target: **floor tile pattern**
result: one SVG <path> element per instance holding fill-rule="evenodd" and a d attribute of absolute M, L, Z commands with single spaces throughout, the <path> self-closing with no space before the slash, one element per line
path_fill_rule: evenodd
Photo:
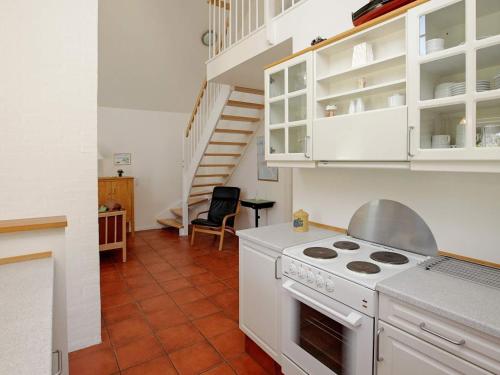
<path fill-rule="evenodd" d="M 251 375 L 268 374 L 259 364 L 245 353 L 245 342 L 243 333 L 238 328 L 238 245 L 236 237 L 227 237 L 223 251 L 217 251 L 217 242 L 208 235 L 198 235 L 194 246 L 190 246 L 188 239 L 179 237 L 175 230 L 152 230 L 139 232 L 128 240 L 128 261 L 122 264 L 120 251 L 101 253 L 101 271 L 102 343 L 70 354 L 70 375 L 193 375 L 197 374 L 214 375 L 246 374 Z"/>

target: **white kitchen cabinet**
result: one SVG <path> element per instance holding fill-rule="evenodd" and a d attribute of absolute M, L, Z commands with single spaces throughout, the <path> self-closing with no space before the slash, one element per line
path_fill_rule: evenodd
<path fill-rule="evenodd" d="M 281 264 L 280 266 L 281 253 L 249 241 L 240 239 L 239 254 L 240 317 L 239 322 L 241 330 L 271 356 L 276 362 L 281 363 L 280 333 L 280 322 Z"/>
<path fill-rule="evenodd" d="M 312 125 L 312 74 L 313 66 L 312 61 L 313 57 L 312 51 L 265 70 L 265 153 L 267 161 L 287 161 L 302 162 L 311 161 L 312 153 L 311 147 Z"/>
<path fill-rule="evenodd" d="M 377 370 L 378 375 L 449 375 L 486 375 L 491 373 L 476 366 L 407 333 L 384 322 L 379 322 L 380 335 L 378 341 L 379 345 L 378 349 Z"/>
<path fill-rule="evenodd" d="M 408 47 L 408 63 L 410 67 L 408 75 L 408 93 L 410 141 L 410 155 L 412 169 L 440 169 L 472 171 L 500 171 L 500 26 L 500 2 L 492 0 L 434 0 L 409 10 L 408 15 Z"/>
<path fill-rule="evenodd" d="M 323 47 L 315 51 L 314 98 L 313 147 L 313 159 L 317 161 L 408 161 L 407 130 L 406 83 L 407 78 L 406 65 L 406 16 L 401 15 Z M 356 51 L 364 46 L 370 51 L 364 61 L 355 60 Z M 332 117 L 328 109 L 335 105 L 336 111 Z"/>

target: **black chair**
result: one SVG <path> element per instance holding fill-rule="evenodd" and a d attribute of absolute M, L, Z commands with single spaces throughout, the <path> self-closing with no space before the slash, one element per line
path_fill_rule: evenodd
<path fill-rule="evenodd" d="M 219 250 L 222 250 L 225 230 L 235 235 L 234 224 L 235 216 L 239 213 L 240 209 L 239 196 L 240 198 L 240 188 L 236 187 L 218 186 L 213 189 L 211 202 L 209 210 L 198 213 L 197 218 L 192 221 L 192 230 L 191 245 L 194 245 L 195 233 L 198 232 L 220 236 L 219 246 Z M 207 219 L 199 218 L 200 214 L 208 213 Z"/>

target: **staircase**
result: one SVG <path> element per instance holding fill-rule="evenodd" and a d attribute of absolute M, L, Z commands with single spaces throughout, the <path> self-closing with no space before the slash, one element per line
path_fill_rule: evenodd
<path fill-rule="evenodd" d="M 181 235 L 187 235 L 190 210 L 209 202 L 214 186 L 222 186 L 226 184 L 237 167 L 258 127 L 262 117 L 263 103 L 263 90 L 241 87 L 235 87 L 209 82 L 204 82 L 197 99 L 183 139 L 184 152 L 183 167 L 183 194 L 181 206 L 169 209 L 175 218 L 158 219 L 159 223 L 165 226 L 178 228 Z"/>

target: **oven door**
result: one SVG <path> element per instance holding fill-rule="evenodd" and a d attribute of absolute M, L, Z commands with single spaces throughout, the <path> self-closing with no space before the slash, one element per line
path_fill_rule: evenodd
<path fill-rule="evenodd" d="M 373 351 L 374 319 L 365 315 L 302 284 L 284 277 L 282 287 L 282 351 L 286 359 L 290 360 L 307 373 L 313 375 L 368 375 L 373 373 Z"/>

